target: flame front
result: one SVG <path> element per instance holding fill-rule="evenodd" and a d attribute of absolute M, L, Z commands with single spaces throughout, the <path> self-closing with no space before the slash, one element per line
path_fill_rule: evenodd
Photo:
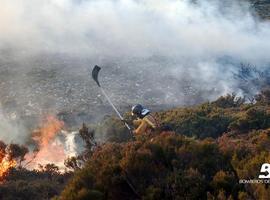
<path fill-rule="evenodd" d="M 16 167 L 16 163 L 17 164 L 15 160 L 7 158 L 9 157 L 7 156 L 5 156 L 2 160 L 0 164 L 0 180 L 3 181 L 5 176 L 11 168 Z"/>
<path fill-rule="evenodd" d="M 46 118 L 41 127 L 36 133 L 33 137 L 33 140 L 37 142 L 38 148 L 38 152 L 36 153 L 30 153 L 26 155 L 26 161 L 34 160 L 29 164 L 28 168 L 37 168 L 39 164 L 44 165 L 44 164 L 53 163 L 57 165 L 63 165 L 63 162 L 66 157 L 64 150 L 63 144 L 59 143 L 58 144 L 55 140 L 56 136 L 59 134 L 64 125 L 64 123 L 56 118 L 52 116 L 50 116 Z"/>
<path fill-rule="evenodd" d="M 52 141 L 62 128 L 63 128 L 64 124 L 62 121 L 60 121 L 54 117 L 52 116 L 48 116 L 46 119 L 45 123 L 42 126 L 39 131 L 40 134 L 36 136 L 33 137 L 33 138 L 39 145 L 39 147 L 46 147 Z"/>

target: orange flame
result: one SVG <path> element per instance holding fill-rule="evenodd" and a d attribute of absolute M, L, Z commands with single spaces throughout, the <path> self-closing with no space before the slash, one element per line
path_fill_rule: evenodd
<path fill-rule="evenodd" d="M 56 118 L 52 116 L 48 116 L 50 117 L 47 117 L 44 123 L 41 128 L 37 131 L 33 137 L 33 141 L 34 140 L 37 142 L 39 151 L 36 154 L 34 153 L 26 155 L 26 161 L 34 160 L 29 164 L 29 168 L 37 168 L 39 164 L 43 165 L 45 164 L 52 163 L 60 165 L 62 164 L 63 165 L 64 160 L 66 157 L 63 145 L 54 141 L 56 137 L 60 132 L 64 126 L 64 123 Z"/>
<path fill-rule="evenodd" d="M 63 128 L 64 124 L 62 121 L 60 121 L 54 117 L 52 116 L 48 116 L 44 124 L 40 129 L 38 132 L 39 132 L 39 135 L 35 136 L 34 137 L 33 139 L 38 142 L 39 146 L 39 147 L 43 147 L 49 145 L 49 144 L 61 130 Z"/>
<path fill-rule="evenodd" d="M 11 168 L 16 167 L 16 163 L 17 164 L 15 160 L 11 159 L 11 160 L 7 157 L 9 156 L 5 156 L 0 163 L 0 180 L 3 181 L 5 176 Z"/>

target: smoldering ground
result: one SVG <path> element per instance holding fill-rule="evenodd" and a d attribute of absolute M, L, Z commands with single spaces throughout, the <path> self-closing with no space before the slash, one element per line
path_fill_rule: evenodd
<path fill-rule="evenodd" d="M 0 53 L 0 98 L 4 120 L 0 122 L 6 124 L 27 137 L 27 132 L 17 126 L 18 122 L 27 119 L 32 123 L 33 119 L 48 113 L 58 114 L 70 123 L 76 121 L 95 120 L 97 116 L 102 116 L 110 111 L 109 107 L 103 107 L 106 102 L 89 76 L 89 70 L 95 64 L 104 66 L 100 79 L 113 101 L 119 106 L 127 107 L 132 104 L 137 102 L 150 105 L 186 105 L 214 99 L 220 95 L 233 92 L 243 95 L 252 95 L 269 82 L 270 23 L 259 19 L 248 2 L 238 1 L 230 1 L 226 3 L 217 1 L 195 1 L 127 0 L 110 1 L 100 0 L 25 0 L 0 0 L 1 4 L 0 11 Z M 12 129 L 7 137 L 4 128 L 1 132 L 1 139 L 21 142 Z M 23 121 L 23 127 L 29 125 Z"/>

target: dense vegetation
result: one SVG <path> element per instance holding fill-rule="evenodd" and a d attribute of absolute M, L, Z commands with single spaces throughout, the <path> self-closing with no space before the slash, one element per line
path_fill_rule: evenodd
<path fill-rule="evenodd" d="M 86 142 L 86 150 L 81 156 L 67 160 L 66 164 L 74 173 L 60 174 L 54 165 L 45 166 L 39 171 L 29 171 L 22 168 L 11 171 L 6 180 L 0 187 L 0 199 L 45 199 L 52 198 L 56 200 L 113 199 L 144 199 L 148 200 L 161 199 L 268 199 L 270 195 L 270 190 L 267 184 L 240 184 L 238 179 L 258 179 L 261 165 L 266 162 L 270 163 L 270 90 L 265 90 L 255 97 L 251 103 L 246 103 L 244 99 L 237 97 L 233 94 L 221 97 L 213 102 L 209 102 L 196 106 L 177 108 L 156 113 L 156 117 L 162 122 L 162 128 L 151 135 L 134 138 L 125 129 L 122 122 L 114 118 L 107 118 L 98 125 L 89 129 L 84 125 L 80 131 L 81 136 Z M 94 132 L 104 132 L 103 136 L 107 141 L 97 145 L 94 140 Z M 133 119 L 127 113 L 126 117 L 129 122 Z M 163 127 L 170 127 L 170 132 L 168 128 L 164 129 Z"/>
<path fill-rule="evenodd" d="M 56 166 L 52 164 L 49 164 L 45 166 L 40 166 L 40 170 L 28 170 L 24 168 L 20 168 L 11 170 L 5 181 L 0 186 L 0 199 L 5 200 L 30 200 L 28 199 L 38 200 L 49 199 L 58 194 L 64 187 L 68 180 L 71 175 L 70 173 L 61 174 Z"/>
<path fill-rule="evenodd" d="M 270 195 L 270 190 L 266 184 L 239 184 L 239 179 L 257 179 L 262 163 L 270 161 L 269 149 L 270 143 L 270 91 L 264 91 L 256 97 L 254 103 L 245 103 L 244 99 L 238 98 L 234 95 L 228 95 L 220 98 L 213 102 L 191 107 L 174 109 L 155 114 L 165 125 L 169 125 L 173 131 L 160 131 L 152 136 L 145 136 L 119 143 L 120 138 L 117 139 L 116 128 L 110 129 L 107 135 L 114 134 L 114 137 L 109 137 L 113 142 L 109 141 L 97 148 L 86 162 L 84 167 L 76 172 L 58 199 L 72 200 L 77 199 L 268 199 Z M 125 134 L 116 119 L 106 119 L 106 123 L 117 124 L 121 133 L 117 136 Z M 125 137 L 128 138 L 128 132 Z"/>

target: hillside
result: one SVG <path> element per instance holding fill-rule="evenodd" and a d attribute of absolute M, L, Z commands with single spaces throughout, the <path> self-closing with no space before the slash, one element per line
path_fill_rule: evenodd
<path fill-rule="evenodd" d="M 1 0 L 0 15 L 0 200 L 179 200 L 270 200 L 270 24 L 270 0 L 56 0 L 44 1 Z M 154 115 L 152 126 L 148 131 L 139 135 L 133 126 L 135 118 L 130 112 L 132 105 L 141 104 Z M 96 65 L 100 66 L 98 77 L 92 74 Z M 133 128 L 128 131 L 124 123 L 128 123 Z"/>
<path fill-rule="evenodd" d="M 233 95 L 221 97 L 213 102 L 186 108 L 179 108 L 157 113 L 156 114 L 164 124 L 171 126 L 172 131 L 159 132 L 151 137 L 138 137 L 135 141 L 121 142 L 108 142 L 98 147 L 93 153 L 82 169 L 77 171 L 58 199 L 132 199 L 209 199 L 268 199 L 270 190 L 266 184 L 239 184 L 239 179 L 257 179 L 262 163 L 269 162 L 270 126 L 270 91 L 265 91 L 256 97 L 257 103 L 245 104 L 241 98 L 237 98 Z M 117 134 L 117 128 L 107 134 Z M 117 121 L 111 121 L 112 126 Z M 119 124 L 113 127 L 120 127 Z"/>
<path fill-rule="evenodd" d="M 122 10 L 125 6 L 120 2 L 111 0 L 112 7 L 104 10 L 102 4 L 96 9 L 101 9 L 93 19 L 93 25 L 85 22 L 92 21 L 92 17 L 80 20 L 79 13 L 91 13 L 91 7 L 95 8 L 95 1 L 70 1 L 77 14 L 69 16 L 56 16 L 63 24 L 51 27 L 51 21 L 50 16 L 38 15 L 44 12 L 23 12 L 28 15 L 24 19 L 19 13 L 13 17 L 22 21 L 23 26 L 17 25 L 18 29 L 14 28 L 14 33 L 10 34 L 7 26 L 0 50 L 0 105 L 6 121 L 22 124 L 26 127 L 32 126 L 40 115 L 50 112 L 59 115 L 70 126 L 81 124 L 81 122 L 95 122 L 101 119 L 106 114 L 112 114 L 111 109 L 105 106 L 106 102 L 102 97 L 96 85 L 90 80 L 89 72 L 94 65 L 98 64 L 104 68 L 101 81 L 113 101 L 120 107 L 127 107 L 135 103 L 140 102 L 147 105 L 171 107 L 198 104 L 209 100 L 211 101 L 226 93 L 236 92 L 246 96 L 252 96 L 269 83 L 269 71 L 268 52 L 268 44 L 264 38 L 269 38 L 268 31 L 268 24 L 264 19 L 269 18 L 269 0 L 250 0 L 252 5 L 235 7 L 233 1 L 228 1 L 224 7 L 224 1 L 219 1 L 221 5 L 216 7 L 212 0 L 198 7 L 194 6 L 190 1 L 175 1 L 161 4 L 162 10 L 154 6 L 140 4 L 136 0 L 132 6 Z M 32 29 L 41 34 L 37 39 L 39 45 L 32 44 L 22 33 L 27 30 L 15 31 L 29 25 L 30 38 Z M 107 16 L 105 22 L 117 15 L 117 20 L 109 21 L 105 31 L 94 22 L 100 19 L 99 12 L 103 16 Z M 185 7 L 187 14 L 177 11 L 171 19 L 169 7 L 173 7 L 176 2 L 179 7 Z M 51 8 L 56 15 L 67 8 L 59 6 L 57 11 L 52 2 L 48 7 L 44 5 L 45 9 Z M 67 27 L 68 33 L 56 27 L 65 27 L 67 18 L 74 21 L 72 26 Z M 9 2 L 9 7 L 12 11 L 11 16 L 18 11 L 16 5 Z M 161 19 L 161 24 L 157 31 L 156 25 L 148 22 L 152 22 Z M 82 33 L 77 33 L 76 29 L 81 30 L 78 22 L 84 22 Z M 116 32 L 123 36 L 112 35 L 108 36 L 103 34 L 108 32 Z M 36 19 L 46 25 L 40 25 L 26 19 Z M 34 4 L 33 11 L 44 7 Z M 28 5 L 20 4 L 23 10 L 28 10 Z M 87 48 L 78 44 L 89 44 L 85 53 L 82 49 Z M 66 51 L 60 51 L 58 47 L 67 47 Z M 14 19 L 8 15 L 3 21 Z M 142 18 L 137 18 L 139 12 L 143 13 Z M 71 47 L 63 45 L 71 41 Z M 217 44 L 224 39 L 224 45 Z M 78 50 L 74 51 L 73 47 L 78 45 Z M 109 13 L 119 13 L 110 17 Z M 114 21 L 119 22 L 119 26 L 115 26 Z M 64 35 L 69 35 L 70 39 L 65 39 Z M 38 50 L 33 50 L 32 46 L 37 46 Z M 27 44 L 22 46 L 16 47 L 20 43 Z M 256 56 L 252 55 L 252 51 L 257 52 Z M 140 29 L 135 27 L 144 27 L 145 31 Z M 15 137 L 10 139 L 18 142 Z M 120 52 L 114 53 L 117 48 Z M 122 22 L 126 17 L 127 21 Z"/>
<path fill-rule="evenodd" d="M 66 160 L 65 165 L 72 171 L 61 173 L 58 167 L 53 164 L 41 166 L 39 170 L 28 170 L 21 166 L 4 175 L 0 189 L 0 198 L 4 200 L 16 198 L 25 199 L 46 199 L 51 198 L 63 200 L 104 199 L 207 199 L 238 199 L 242 200 L 251 199 L 268 199 L 270 191 L 267 183 L 249 184 L 241 184 L 238 180 L 258 179 L 261 165 L 270 161 L 270 90 L 265 90 L 254 97 L 254 102 L 248 104 L 241 98 L 231 95 L 223 96 L 214 101 L 195 106 L 185 107 L 166 110 L 155 113 L 156 117 L 161 120 L 163 127 L 167 126 L 167 131 L 158 130 L 151 136 L 139 136 L 134 139 L 126 130 L 121 121 L 113 117 L 108 117 L 98 124 L 89 125 L 90 130 L 84 125 L 80 130 L 80 134 L 85 143 L 85 151 L 80 155 Z M 22 160 L 27 153 L 26 149 L 15 145 L 10 154 Z M 133 120 L 127 112 L 126 119 Z M 103 133 L 102 137 L 98 134 Z"/>
<path fill-rule="evenodd" d="M 251 3 L 253 7 L 254 7 L 256 11 L 259 15 L 260 16 L 264 19 L 270 19 L 270 1 L 268 0 L 250 0 Z"/>

